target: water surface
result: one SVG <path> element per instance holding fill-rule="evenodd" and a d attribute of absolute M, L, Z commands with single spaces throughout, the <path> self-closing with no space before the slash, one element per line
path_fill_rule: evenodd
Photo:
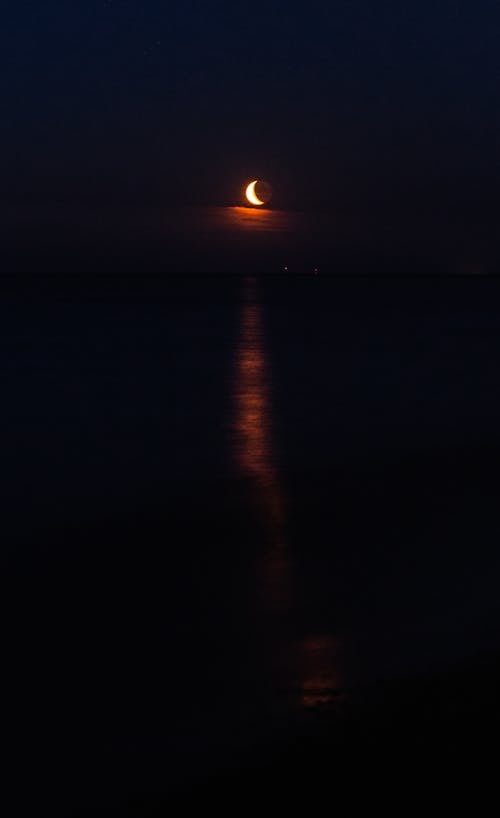
<path fill-rule="evenodd" d="M 79 768 L 87 756 L 143 773 L 152 756 L 163 759 L 162 786 L 196 768 L 225 762 L 242 749 L 313 729 L 347 697 L 382 680 L 420 677 L 498 646 L 498 462 L 500 405 L 498 283 L 479 279 L 331 280 L 321 276 L 296 279 L 191 279 L 65 282 L 47 280 L 35 290 L 5 282 L 1 300 L 4 535 L 3 557 L 10 611 L 9 664 L 16 676 L 16 693 L 37 753 L 60 759 L 66 754 Z"/>

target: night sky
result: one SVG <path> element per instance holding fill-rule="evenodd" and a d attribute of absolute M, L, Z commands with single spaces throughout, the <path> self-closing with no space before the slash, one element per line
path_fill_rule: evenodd
<path fill-rule="evenodd" d="M 421 0 L 417 2 L 358 0 L 255 0 L 251 3 L 212 0 L 15 0 L 3 8 L 0 62 L 2 118 L 3 199 L 51 198 L 75 199 L 128 197 L 138 201 L 169 197 L 174 202 L 204 203 L 230 200 L 248 175 L 270 178 L 282 205 L 340 204 L 359 197 L 375 202 L 379 196 L 428 198 L 482 209 L 496 199 L 500 174 L 497 148 L 500 10 L 496 0 Z"/>

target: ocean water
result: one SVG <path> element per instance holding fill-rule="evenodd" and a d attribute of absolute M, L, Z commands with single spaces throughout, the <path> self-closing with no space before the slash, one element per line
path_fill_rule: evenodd
<path fill-rule="evenodd" d="M 16 739 L 34 759 L 50 791 L 68 787 L 71 798 L 90 797 L 100 782 L 122 794 L 124 785 L 166 790 L 194 771 L 229 762 L 239 752 L 314 728 L 353 694 L 384 680 L 414 678 L 499 647 L 499 549 L 500 363 L 499 282 L 480 278 L 327 278 L 320 274 L 297 278 L 221 277 L 3 280 L 1 306 L 3 572 L 8 610 L 7 678 L 12 687 Z"/>

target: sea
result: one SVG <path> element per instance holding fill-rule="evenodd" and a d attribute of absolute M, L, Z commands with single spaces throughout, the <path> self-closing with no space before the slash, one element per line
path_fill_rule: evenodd
<path fill-rule="evenodd" d="M 429 678 L 479 657 L 497 655 L 500 643 L 498 494 L 500 490 L 500 280 L 488 276 L 324 274 L 320 262 L 302 275 L 241 273 L 13 274 L 0 278 L 3 566 L 6 638 L 3 659 L 14 745 L 45 803 L 73 815 L 192 789 L 200 779 L 332 727 L 384 685 Z M 237 232 L 255 217 L 265 238 L 269 215 L 236 211 Z"/>

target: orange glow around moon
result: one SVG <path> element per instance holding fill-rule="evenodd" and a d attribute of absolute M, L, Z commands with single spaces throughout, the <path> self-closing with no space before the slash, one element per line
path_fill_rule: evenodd
<path fill-rule="evenodd" d="M 261 206 L 265 204 L 265 202 L 259 199 L 256 194 L 255 189 L 256 185 L 258 184 L 258 180 L 254 180 L 256 181 L 251 182 L 246 189 L 246 196 L 248 201 L 252 204 L 256 206 Z"/>

